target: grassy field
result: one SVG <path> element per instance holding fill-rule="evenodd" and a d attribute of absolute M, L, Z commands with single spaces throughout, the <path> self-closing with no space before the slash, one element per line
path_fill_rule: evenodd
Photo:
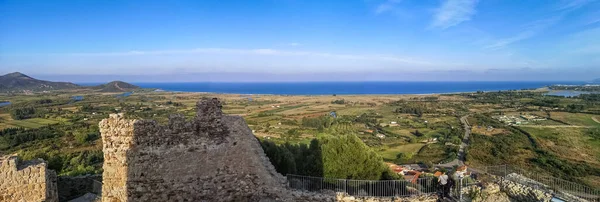
<path fill-rule="evenodd" d="M 404 145 L 398 144 L 388 144 L 379 149 L 378 151 L 384 160 L 389 161 L 393 161 L 395 160 L 398 153 L 413 153 L 415 154 L 426 144 L 422 143 L 414 143 L 410 144 L 406 144 Z"/>
<path fill-rule="evenodd" d="M 596 122 L 591 118 L 595 116 L 594 115 L 578 113 L 558 112 L 551 112 L 551 116 L 554 120 L 555 119 L 574 125 L 585 126 L 589 126 L 600 127 L 600 123 Z"/>
<path fill-rule="evenodd" d="M 578 161 L 582 160 L 589 163 L 600 165 L 600 141 L 595 141 L 590 137 L 586 135 L 588 129 L 582 128 L 539 128 L 523 127 L 524 130 L 528 132 L 537 139 L 543 149 L 550 151 L 563 158 Z"/>
<path fill-rule="evenodd" d="M 37 128 L 57 123 L 59 122 L 58 120 L 46 119 L 38 118 L 34 118 L 22 120 L 14 120 L 7 114 L 0 114 L 0 117 L 2 117 L 2 121 L 0 124 L 0 128 L 20 127 L 21 128 Z"/>

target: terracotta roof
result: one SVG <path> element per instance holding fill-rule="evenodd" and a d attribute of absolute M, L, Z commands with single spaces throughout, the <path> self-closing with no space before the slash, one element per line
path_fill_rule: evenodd
<path fill-rule="evenodd" d="M 467 166 L 463 165 L 464 166 L 459 166 L 457 169 L 457 171 L 466 171 L 467 170 Z"/>
<path fill-rule="evenodd" d="M 419 171 L 411 170 L 406 172 L 411 175 L 417 175 L 421 173 Z"/>
<path fill-rule="evenodd" d="M 421 173 L 420 172 L 416 172 L 416 176 L 415 174 L 414 177 L 411 181 L 414 185 L 415 184 L 417 183 L 417 179 L 418 179 Z"/>
<path fill-rule="evenodd" d="M 386 163 L 389 167 L 392 170 L 397 173 L 401 172 L 403 171 L 403 167 L 400 166 L 392 163 Z"/>
<path fill-rule="evenodd" d="M 434 174 L 435 177 L 438 177 L 442 175 L 442 172 L 438 171 L 437 170 Z"/>

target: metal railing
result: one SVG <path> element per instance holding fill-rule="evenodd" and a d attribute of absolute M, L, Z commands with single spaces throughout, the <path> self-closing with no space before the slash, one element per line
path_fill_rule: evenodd
<path fill-rule="evenodd" d="M 298 190 L 311 191 L 321 191 L 328 190 L 336 192 L 343 192 L 349 195 L 359 197 L 402 197 L 418 195 L 436 194 L 439 190 L 437 180 L 438 179 L 430 177 L 417 179 L 414 183 L 404 180 L 361 180 L 339 179 L 303 176 L 287 174 L 287 178 L 290 188 Z"/>
<path fill-rule="evenodd" d="M 577 183 L 542 174 L 534 172 L 530 172 L 522 169 L 513 167 L 506 165 L 501 165 L 497 166 L 487 166 L 480 169 L 474 169 L 471 171 L 478 173 L 484 173 L 500 177 L 504 179 L 537 189 L 553 193 L 556 197 L 575 201 L 579 199 L 583 199 L 591 201 L 600 201 L 600 190 L 596 189 Z"/>

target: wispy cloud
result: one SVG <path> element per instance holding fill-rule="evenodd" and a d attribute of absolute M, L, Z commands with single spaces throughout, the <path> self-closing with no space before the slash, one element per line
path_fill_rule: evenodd
<path fill-rule="evenodd" d="M 592 25 L 598 23 L 600 23 L 600 11 L 596 11 L 598 12 L 593 13 L 586 17 L 583 23 L 584 26 Z"/>
<path fill-rule="evenodd" d="M 580 8 L 592 2 L 597 1 L 595 0 L 562 0 L 558 5 L 556 10 L 562 11 L 565 10 L 572 10 Z"/>
<path fill-rule="evenodd" d="M 377 6 L 375 10 L 375 14 L 381 14 L 390 11 L 396 7 L 399 2 L 400 4 L 401 0 L 384 0 L 386 1 L 382 3 Z"/>
<path fill-rule="evenodd" d="M 433 20 L 431 27 L 445 29 L 450 27 L 455 26 L 465 21 L 471 20 L 471 17 L 476 14 L 476 6 L 479 0 L 445 0 L 442 4 L 440 8 L 437 9 L 434 15 Z"/>
<path fill-rule="evenodd" d="M 493 50 L 501 48 L 520 41 L 528 39 L 538 34 L 538 33 L 555 24 L 562 18 L 560 17 L 553 17 L 555 18 L 546 19 L 537 21 L 524 25 L 520 32 L 513 36 L 499 39 L 495 40 L 490 44 L 485 46 L 484 49 L 489 49 Z"/>
<path fill-rule="evenodd" d="M 273 49 L 264 48 L 258 49 L 238 49 L 216 48 L 198 48 L 194 49 L 168 50 L 154 50 L 142 51 L 138 50 L 121 52 L 87 53 L 67 53 L 55 54 L 53 55 L 72 56 L 78 57 L 81 56 L 129 56 L 152 55 L 200 54 L 215 54 L 238 55 L 260 55 L 283 56 L 300 56 L 317 57 L 337 59 L 356 60 L 379 61 L 385 61 L 394 63 L 398 63 L 420 65 L 433 65 L 433 63 L 427 61 L 415 59 L 411 57 L 405 57 L 389 55 L 373 54 L 375 55 L 353 54 L 345 54 L 321 52 L 305 51 L 296 51 Z"/>
<path fill-rule="evenodd" d="M 484 49 L 493 50 L 499 49 L 512 44 L 534 37 L 548 28 L 556 24 L 564 18 L 568 14 L 574 11 L 587 5 L 596 0 L 566 0 L 557 4 L 553 17 L 550 17 L 542 20 L 538 20 L 530 23 L 523 26 L 520 32 L 511 37 L 503 38 L 495 40 L 490 44 L 485 46 Z M 596 23 L 600 21 L 600 19 L 593 19 L 585 23 L 588 25 Z"/>

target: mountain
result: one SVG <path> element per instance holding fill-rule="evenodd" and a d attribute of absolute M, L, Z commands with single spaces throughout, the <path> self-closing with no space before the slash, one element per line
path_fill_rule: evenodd
<path fill-rule="evenodd" d="M 141 88 L 139 87 L 125 82 L 119 81 L 113 81 L 108 83 L 93 87 L 93 89 L 97 90 L 100 92 L 128 92 L 137 89 Z"/>
<path fill-rule="evenodd" d="M 0 76 L 0 92 L 19 91 L 25 90 L 36 91 L 57 90 L 78 88 L 79 86 L 75 84 L 67 82 L 55 82 L 40 80 L 33 78 L 19 72 L 10 73 L 2 76 Z"/>
<path fill-rule="evenodd" d="M 592 83 L 599 84 L 600 84 L 600 78 L 599 78 L 592 80 Z"/>

